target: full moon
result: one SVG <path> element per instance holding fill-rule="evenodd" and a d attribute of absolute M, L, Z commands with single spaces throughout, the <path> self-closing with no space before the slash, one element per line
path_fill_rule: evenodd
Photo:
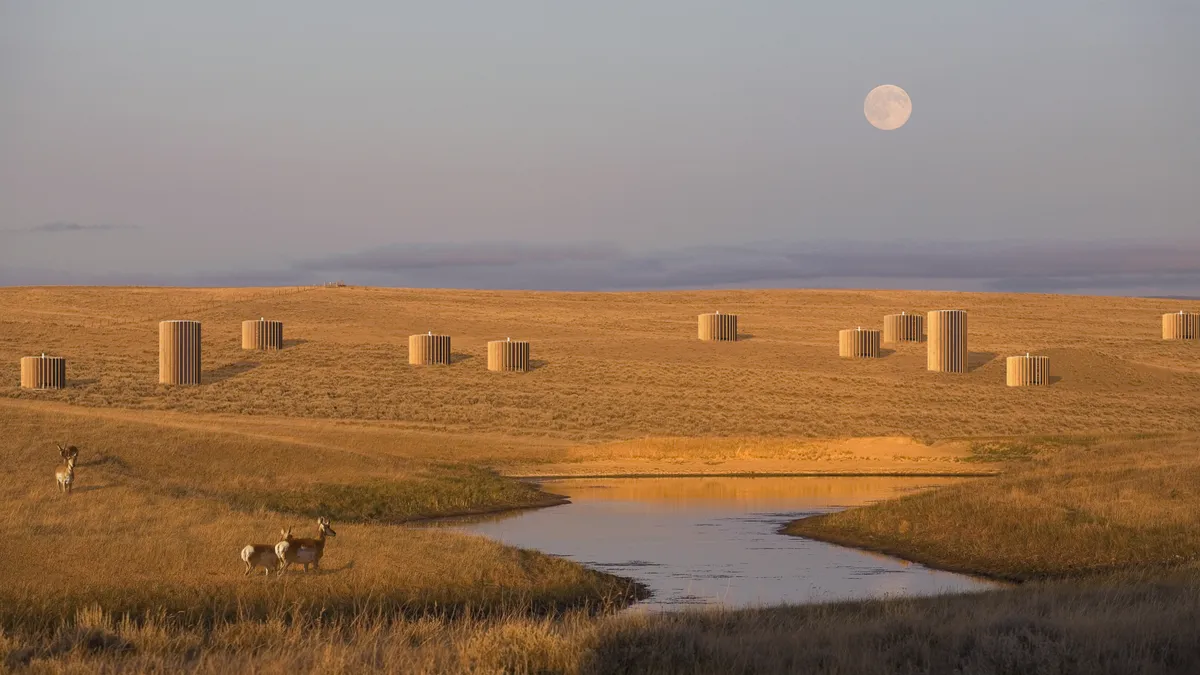
<path fill-rule="evenodd" d="M 872 89 L 867 96 L 864 103 L 864 111 L 867 121 L 876 128 L 887 131 L 898 129 L 908 121 L 912 111 L 912 101 L 905 90 L 895 85 L 885 84 Z"/>

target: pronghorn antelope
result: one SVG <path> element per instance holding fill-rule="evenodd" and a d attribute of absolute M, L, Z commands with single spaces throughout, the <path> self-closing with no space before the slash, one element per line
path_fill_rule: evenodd
<path fill-rule="evenodd" d="M 264 568 L 265 575 L 269 576 L 272 570 L 279 571 L 280 565 L 280 559 L 276 552 L 276 546 L 265 544 L 249 544 L 242 549 L 241 558 L 246 564 L 245 575 L 250 575 L 256 566 Z M 292 540 L 290 528 L 283 532 L 286 543 Z"/>
<path fill-rule="evenodd" d="M 314 539 L 304 538 L 291 538 L 290 533 L 290 528 L 281 532 L 286 538 L 275 546 L 275 552 L 280 562 L 280 573 L 285 572 L 292 563 L 301 564 L 307 573 L 310 563 L 316 571 L 319 567 L 319 563 L 323 553 L 326 541 L 326 536 L 336 536 L 336 532 L 331 528 L 328 518 L 321 517 L 317 519 L 318 531 L 318 537 Z"/>
<path fill-rule="evenodd" d="M 59 491 L 68 493 L 71 493 L 74 477 L 74 469 L 79 452 L 75 446 L 69 446 L 65 448 L 60 444 L 56 444 L 64 461 L 61 465 L 57 467 L 55 474 Z"/>

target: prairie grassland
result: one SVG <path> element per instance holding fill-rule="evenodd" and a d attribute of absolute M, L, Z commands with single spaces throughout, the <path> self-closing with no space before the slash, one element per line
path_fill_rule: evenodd
<path fill-rule="evenodd" d="M 356 288 L 322 289 L 0 288 L 0 382 L 14 383 L 7 396 L 89 406 L 393 422 L 412 430 L 514 435 L 592 442 L 655 436 L 813 437 L 908 436 L 926 439 L 986 435 L 1200 431 L 1200 345 L 1160 340 L 1161 312 L 1200 308 L 1199 302 L 1124 298 L 874 291 L 726 291 L 645 293 L 534 293 Z M 835 332 L 842 327 L 881 325 L 883 313 L 957 307 L 970 310 L 971 372 L 959 376 L 930 373 L 924 369 L 924 345 L 900 345 L 879 360 L 849 361 L 837 358 Z M 203 320 L 206 386 L 170 388 L 157 386 L 157 321 L 170 317 Z M 61 392 L 25 392 L 16 388 L 19 356 L 44 352 L 67 356 L 71 387 Z M 1029 351 L 1050 355 L 1055 383 L 1046 388 L 1015 390 L 1004 387 L 1004 356 Z M 485 341 L 510 337 L 531 340 L 536 369 L 523 375 L 486 372 Z M 451 367 L 411 368 L 406 363 L 407 335 L 428 330 L 453 335 L 455 362 Z M 277 354 L 241 351 L 239 322 L 262 316 L 284 321 L 289 347 Z M 746 339 L 737 343 L 702 343 L 695 339 L 695 314 L 716 309 L 738 313 Z"/>
<path fill-rule="evenodd" d="M 1161 570 L 1200 563 L 1200 438 L 1186 435 L 1120 440 L 1085 440 L 1072 444 L 1062 439 L 1044 446 L 1016 441 L 1014 453 L 1005 453 L 997 443 L 989 443 L 990 453 L 1027 458 L 1024 462 L 1011 462 L 998 477 L 911 495 L 865 507 L 794 521 L 787 529 L 788 533 L 890 553 L 943 568 L 1018 580 L 1071 577 L 1138 568 Z"/>
<path fill-rule="evenodd" d="M 749 672 L 1195 672 L 1200 642 L 1200 534 L 1193 525 L 1200 510 L 1200 345 L 1159 341 L 1159 314 L 1200 303 L 1116 298 L 847 291 L 764 291 L 594 294 L 336 289 L 0 288 L 0 385 L 0 461 L 6 480 L 0 495 L 0 660 L 35 672 L 326 671 L 597 673 Z M 961 473 L 1003 471 L 1003 475 L 793 524 L 790 531 L 898 554 L 936 565 L 1016 579 L 1064 578 L 976 596 L 660 616 L 605 615 L 642 592 L 635 584 L 558 559 L 440 530 L 406 529 L 395 524 L 427 517 L 556 503 L 556 498 L 501 474 L 779 472 Z M 925 372 L 923 345 L 900 346 L 871 363 L 838 360 L 833 336 L 838 328 L 878 325 L 884 313 L 949 307 L 971 310 L 972 372 L 956 377 Z M 319 574 L 244 578 L 238 552 L 245 543 L 271 543 L 286 524 L 308 535 L 317 513 L 333 517 L 335 530 Z M 157 320 L 203 320 L 205 386 L 174 388 L 157 386 Z M 31 393 L 16 388 L 19 356 L 44 352 L 67 356 L 70 389 Z M 1054 385 L 1015 391 L 1003 386 L 1003 356 L 1028 351 L 1051 355 Z M 486 372 L 484 342 L 509 336 L 532 340 L 536 369 L 521 375 Z M 431 329 L 454 335 L 455 364 L 413 369 L 406 365 L 406 335 Z M 284 321 L 288 347 L 277 354 L 240 351 L 238 323 L 261 316 Z M 716 309 L 738 313 L 747 339 L 734 345 L 696 341 L 695 314 Z M 64 498 L 53 491 L 54 439 L 82 447 L 75 494 Z M 1105 441 L 1109 434 L 1166 431 L 1178 435 Z M 1032 434 L 1068 434 L 1062 438 L 1015 439 Z"/>

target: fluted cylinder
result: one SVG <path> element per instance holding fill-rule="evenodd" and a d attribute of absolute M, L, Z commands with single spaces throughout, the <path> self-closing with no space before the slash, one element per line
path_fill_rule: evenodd
<path fill-rule="evenodd" d="M 242 349 L 247 350 L 278 350 L 283 348 L 283 322 L 261 319 L 242 322 Z"/>
<path fill-rule="evenodd" d="M 1162 318 L 1163 324 L 1163 340 L 1200 340 L 1200 313 L 1181 312 L 1164 314 Z"/>
<path fill-rule="evenodd" d="M 64 357 L 42 356 L 22 357 L 20 361 L 21 371 L 20 377 L 21 387 L 29 389 L 61 389 L 66 387 L 66 361 Z"/>
<path fill-rule="evenodd" d="M 522 341 L 503 340 L 505 341 L 488 341 L 488 370 L 493 371 L 516 371 L 521 372 L 528 371 L 530 366 L 530 342 Z"/>
<path fill-rule="evenodd" d="M 718 313 L 702 314 L 698 316 L 698 336 L 700 340 L 711 341 L 734 341 L 738 340 L 737 315 Z"/>
<path fill-rule="evenodd" d="M 839 355 L 844 358 L 880 358 L 880 351 L 881 333 L 877 330 L 856 328 L 839 331 Z"/>
<path fill-rule="evenodd" d="M 410 365 L 429 365 L 438 364 L 451 365 L 451 337 L 447 335 L 434 335 L 433 333 L 409 335 L 409 357 L 408 361 Z"/>
<path fill-rule="evenodd" d="M 886 344 L 894 344 L 902 342 L 925 342 L 925 315 L 901 313 L 884 316 L 884 326 L 882 336 L 882 342 Z"/>
<path fill-rule="evenodd" d="M 928 336 L 927 367 L 929 371 L 957 373 L 967 372 L 968 348 L 967 312 L 963 310 L 936 310 L 927 313 L 927 330 Z"/>
<path fill-rule="evenodd" d="M 160 341 L 160 370 L 159 383 L 164 384 L 201 384 L 201 322 L 182 320 L 161 321 L 159 325 Z"/>
<path fill-rule="evenodd" d="M 1011 387 L 1032 386 L 1039 386 L 1048 385 L 1050 380 L 1048 356 L 1040 356 L 1025 355 L 1007 357 L 1007 385 Z"/>

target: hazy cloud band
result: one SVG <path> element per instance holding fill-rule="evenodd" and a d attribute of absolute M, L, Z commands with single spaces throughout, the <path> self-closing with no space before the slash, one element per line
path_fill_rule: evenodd
<path fill-rule="evenodd" d="M 769 243 L 632 252 L 606 243 L 539 245 L 511 243 L 393 245 L 363 251 L 334 253 L 268 268 L 152 274 L 124 273 L 90 274 L 27 269 L 0 270 L 1 284 L 125 284 L 214 286 L 314 284 L 329 279 L 343 279 L 349 283 L 385 286 L 555 290 L 624 290 L 735 287 L 837 287 L 924 288 L 1026 292 L 1109 293 L 1143 295 L 1200 295 L 1200 243 L 1126 241 L 1122 242 L 1035 244 L 1004 242 L 935 245 L 925 242 L 857 243 Z"/>

